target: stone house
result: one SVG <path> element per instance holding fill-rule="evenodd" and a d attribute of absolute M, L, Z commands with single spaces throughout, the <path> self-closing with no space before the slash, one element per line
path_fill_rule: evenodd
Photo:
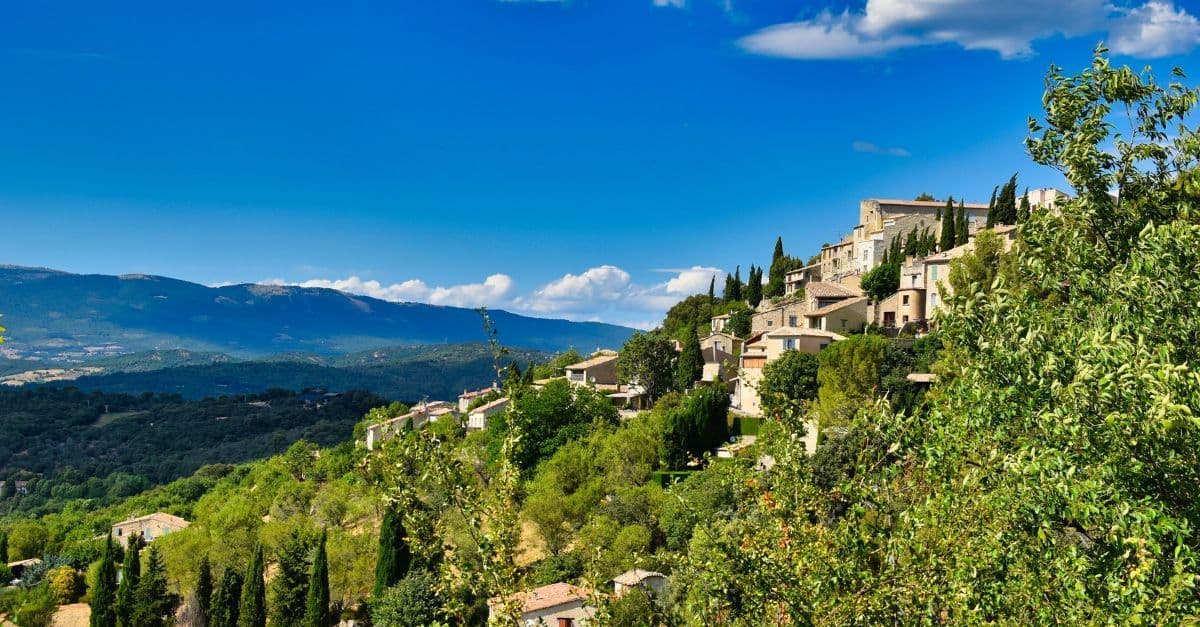
<path fill-rule="evenodd" d="M 473 409 L 467 414 L 466 431 L 477 431 L 487 429 L 488 420 L 491 416 L 507 410 L 509 403 L 509 397 L 500 397 Z"/>
<path fill-rule="evenodd" d="M 566 367 L 565 371 L 567 380 L 573 385 L 582 385 L 593 384 L 598 387 L 618 385 L 619 381 L 617 366 L 618 356 L 615 351 L 600 351 L 589 359 Z"/>
<path fill-rule="evenodd" d="M 612 580 L 614 587 L 614 596 L 619 597 L 628 591 L 635 588 L 641 588 L 653 596 L 661 595 L 665 586 L 666 578 L 662 573 L 658 572 L 634 568 L 619 575 Z"/>
<path fill-rule="evenodd" d="M 588 605 L 588 593 L 580 587 L 560 582 L 515 594 L 522 610 L 521 623 L 528 627 L 573 627 L 579 625 L 586 625 L 595 614 L 596 608 Z M 489 619 L 496 620 L 501 599 L 495 598 L 489 601 Z"/>
<path fill-rule="evenodd" d="M 763 368 L 771 361 L 775 360 L 786 351 L 793 350 L 816 354 L 833 342 L 844 339 L 843 335 L 819 329 L 798 327 L 785 327 L 756 336 L 748 340 L 739 362 L 739 371 L 732 397 L 734 408 L 742 413 L 753 416 L 760 416 L 762 411 L 758 388 L 761 382 Z"/>
<path fill-rule="evenodd" d="M 187 528 L 190 523 L 185 519 L 161 512 L 157 512 L 148 515 L 130 519 L 112 525 L 111 536 L 120 543 L 125 544 L 130 536 L 140 536 L 147 544 L 160 537 Z"/>

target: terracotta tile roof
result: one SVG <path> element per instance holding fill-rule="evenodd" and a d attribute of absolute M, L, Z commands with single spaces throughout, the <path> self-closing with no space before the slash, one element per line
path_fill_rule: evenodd
<path fill-rule="evenodd" d="M 481 412 L 485 412 L 503 407 L 507 405 L 509 401 L 509 397 L 502 397 L 479 406 L 471 410 L 471 413 Z"/>
<path fill-rule="evenodd" d="M 834 311 L 856 304 L 867 301 L 867 297 L 856 297 L 854 298 L 849 298 L 805 314 L 805 316 L 811 318 L 824 316 Z"/>
<path fill-rule="evenodd" d="M 113 527 L 152 520 L 181 527 L 186 527 L 190 525 L 190 522 L 180 517 L 161 512 L 157 512 L 151 514 L 126 520 L 113 525 Z"/>
<path fill-rule="evenodd" d="M 826 282 L 811 282 L 805 288 L 805 296 L 811 298 L 823 298 L 850 297 L 859 296 L 860 292 L 836 283 Z"/>
<path fill-rule="evenodd" d="M 468 399 L 487 394 L 496 390 L 498 388 L 494 385 L 492 386 L 472 391 L 465 392 L 458 398 L 463 399 Z"/>
<path fill-rule="evenodd" d="M 560 605 L 580 601 L 586 601 L 588 594 L 583 589 L 571 584 L 560 582 L 537 588 L 532 590 L 520 592 L 515 595 L 522 603 L 522 612 L 527 613 L 550 608 Z M 498 597 L 492 599 L 490 603 L 494 604 L 500 601 Z"/>
<path fill-rule="evenodd" d="M 769 337 L 804 336 L 817 337 L 822 337 L 837 340 L 846 339 L 842 335 L 832 332 L 819 329 L 795 327 L 782 327 L 765 334 Z"/>

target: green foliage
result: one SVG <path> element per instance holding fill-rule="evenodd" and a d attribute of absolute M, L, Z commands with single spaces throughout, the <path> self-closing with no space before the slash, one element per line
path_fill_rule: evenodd
<path fill-rule="evenodd" d="M 956 219 L 955 232 L 955 246 L 961 246 L 968 243 L 970 235 L 969 232 L 969 224 L 966 213 L 964 203 L 960 200 Z"/>
<path fill-rule="evenodd" d="M 1002 271 L 1007 271 L 1011 280 L 1016 271 L 1014 256 L 1005 256 L 1003 237 L 990 230 L 978 232 L 971 252 L 951 261 L 948 281 L 955 292 L 967 294 L 990 291 L 996 278 Z"/>
<path fill-rule="evenodd" d="M 870 270 L 862 276 L 860 284 L 863 291 L 876 301 L 880 301 L 894 294 L 899 289 L 901 266 L 899 262 L 891 262 L 889 259 L 889 263 L 882 264 Z"/>
<path fill-rule="evenodd" d="M 764 288 L 762 280 L 762 269 L 751 265 L 750 272 L 745 292 L 745 297 L 748 304 L 753 308 L 757 307 L 764 297 Z"/>
<path fill-rule="evenodd" d="M 745 463 L 739 460 L 723 460 L 716 460 L 703 471 L 690 474 L 685 479 L 674 484 L 667 493 L 663 503 L 660 524 L 667 548 L 676 551 L 683 551 L 690 541 L 696 526 L 715 520 L 731 516 L 738 508 L 737 496 L 738 484 L 747 479 L 750 473 Z"/>
<path fill-rule="evenodd" d="M 121 581 L 117 589 L 114 606 L 116 611 L 118 624 L 127 627 L 135 626 L 136 598 L 141 570 L 140 550 L 142 545 L 140 535 L 129 535 L 127 542 L 127 548 L 123 559 Z"/>
<path fill-rule="evenodd" d="M 766 364 L 758 390 L 764 412 L 769 417 L 800 401 L 810 401 L 816 398 L 819 387 L 818 382 L 818 359 L 817 355 L 794 350 L 789 350 Z"/>
<path fill-rule="evenodd" d="M 113 559 L 113 539 L 108 537 L 104 543 L 104 553 L 94 581 L 91 581 L 90 600 L 91 613 L 88 623 L 89 627 L 116 627 L 116 609 L 114 605 L 116 601 L 116 564 Z"/>
<path fill-rule="evenodd" d="M 212 613 L 213 582 L 211 566 L 208 556 L 203 555 L 197 575 L 197 582 L 194 592 L 194 599 L 195 615 L 199 623 L 199 627 L 209 626 L 209 618 Z"/>
<path fill-rule="evenodd" d="M 939 251 L 945 251 L 954 247 L 956 239 L 956 219 L 953 198 L 949 198 L 946 203 L 941 215 L 941 228 L 939 240 Z"/>
<path fill-rule="evenodd" d="M 323 531 L 318 542 L 309 578 L 307 600 L 303 624 L 307 627 L 326 627 L 330 622 L 329 618 L 330 610 L 330 595 L 329 576 L 327 556 L 327 534 Z"/>
<path fill-rule="evenodd" d="M 83 592 L 83 580 L 75 569 L 69 566 L 61 566 L 50 571 L 45 578 L 46 583 L 58 604 L 66 604 L 73 603 Z"/>
<path fill-rule="evenodd" d="M 131 624 L 137 627 L 163 627 L 174 624 L 174 615 L 180 600 L 170 590 L 164 563 L 156 545 L 151 545 L 148 551 L 147 568 L 138 581 L 135 597 L 135 603 Z"/>
<path fill-rule="evenodd" d="M 243 579 L 241 575 L 232 568 L 227 568 L 222 575 L 221 580 L 213 595 L 210 614 L 208 618 L 210 627 L 236 627 L 239 623 L 238 621 Z"/>
<path fill-rule="evenodd" d="M 385 508 L 380 534 L 378 553 L 376 564 L 373 596 L 380 597 L 386 589 L 390 588 L 408 574 L 411 564 L 412 556 L 407 541 L 403 520 L 396 506 L 392 504 Z"/>
<path fill-rule="evenodd" d="M 668 311 L 661 325 L 662 333 L 669 338 L 684 341 L 691 329 L 697 329 L 709 326 L 713 315 L 713 302 L 709 300 L 707 294 L 697 294 L 686 298 L 673 305 Z"/>
<path fill-rule="evenodd" d="M 728 434 L 727 420 L 730 396 L 722 386 L 707 386 L 699 389 L 689 396 L 684 405 L 669 411 L 665 414 L 663 464 L 668 468 L 681 469 L 692 459 L 701 457 L 726 441 Z"/>
<path fill-rule="evenodd" d="M 744 339 L 750 337 L 752 326 L 752 311 L 747 309 L 738 309 L 730 312 L 730 317 L 725 326 L 724 331 L 736 337 Z"/>
<path fill-rule="evenodd" d="M 607 624 L 613 627 L 642 627 L 661 623 L 662 617 L 649 593 L 640 587 L 636 587 L 627 591 L 611 603 L 608 608 L 610 615 Z"/>
<path fill-rule="evenodd" d="M 281 625 L 300 625 L 304 620 L 308 595 L 309 565 L 307 559 L 310 549 L 310 540 L 300 533 L 299 529 L 293 528 L 276 553 L 276 570 L 270 581 L 270 590 L 269 619 L 272 624 Z"/>
<path fill-rule="evenodd" d="M 685 391 L 690 388 L 703 376 L 704 358 L 701 350 L 696 328 L 692 328 L 689 332 L 685 334 L 686 339 L 683 340 L 683 349 L 678 358 L 675 368 L 675 386 L 678 391 Z"/>
<path fill-rule="evenodd" d="M 407 575 L 394 586 L 389 588 L 371 604 L 372 619 L 376 624 L 399 627 L 423 627 L 433 624 L 437 619 L 441 605 L 436 593 L 437 579 L 435 575 L 427 571 L 416 571 Z"/>
<path fill-rule="evenodd" d="M 930 202 L 936 202 L 936 197 L 935 199 L 933 195 L 926 192 L 922 192 L 914 198 L 915 201 Z"/>
<path fill-rule="evenodd" d="M 9 618 L 13 622 L 21 627 L 50 627 L 53 617 L 58 608 L 58 602 L 53 592 L 46 584 L 24 591 L 16 600 L 16 606 Z"/>
<path fill-rule="evenodd" d="M 264 555 L 262 547 L 258 546 L 255 550 L 252 558 L 247 567 L 247 573 L 243 581 L 237 618 L 237 627 L 265 627 L 267 621 L 266 592 L 264 577 Z"/>
<path fill-rule="evenodd" d="M 889 344 L 887 339 L 874 335 L 855 335 L 831 345 L 818 354 L 819 407 L 822 427 L 848 424 L 858 410 L 868 405 L 874 399 L 879 387 L 884 360 Z"/>
<path fill-rule="evenodd" d="M 48 533 L 44 525 L 36 521 L 27 520 L 18 523 L 10 528 L 7 535 L 8 555 L 8 561 L 18 561 L 42 556 L 48 539 Z"/>
<path fill-rule="evenodd" d="M 495 416 L 489 423 L 488 430 L 492 433 L 503 433 L 514 423 L 526 437 L 519 449 L 513 455 L 514 461 L 521 470 L 527 471 L 551 455 L 565 443 L 584 436 L 593 423 L 614 424 L 618 421 L 616 410 L 609 400 L 590 386 L 574 386 L 562 379 L 549 382 L 541 389 L 528 388 L 517 391 L 509 414 Z"/>
<path fill-rule="evenodd" d="M 656 399 L 671 388 L 674 383 L 674 371 L 675 351 L 670 338 L 661 333 L 656 332 L 640 333 L 634 334 L 621 349 L 618 364 L 621 380 L 628 383 L 635 381 L 644 388 L 650 398 Z"/>
<path fill-rule="evenodd" d="M 743 300 L 742 290 L 743 286 L 740 275 L 740 266 L 736 267 L 734 276 L 727 274 L 723 291 L 723 299 L 727 302 L 739 302 Z"/>

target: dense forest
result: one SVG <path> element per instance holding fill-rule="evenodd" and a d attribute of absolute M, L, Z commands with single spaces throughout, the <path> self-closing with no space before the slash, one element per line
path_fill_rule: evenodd
<path fill-rule="evenodd" d="M 278 389 L 261 395 L 225 396 L 190 402 L 176 395 L 87 393 L 74 388 L 39 387 L 0 393 L 0 478 L 31 480 L 29 496 L 0 503 L 0 511 L 42 512 L 74 499 L 87 499 L 105 503 L 131 496 L 152 486 L 190 475 L 205 464 L 245 462 L 279 453 L 300 438 L 328 446 L 349 439 L 354 426 L 370 408 L 387 403 L 385 399 L 366 392 L 352 392 L 328 396 L 323 391 L 300 394 Z"/>

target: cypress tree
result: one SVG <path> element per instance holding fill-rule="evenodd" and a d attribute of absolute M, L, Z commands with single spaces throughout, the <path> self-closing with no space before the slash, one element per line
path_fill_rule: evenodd
<path fill-rule="evenodd" d="M 694 327 L 689 328 L 687 339 L 684 343 L 682 351 L 676 363 L 676 388 L 680 391 L 685 391 L 702 377 L 704 363 L 698 336 Z"/>
<path fill-rule="evenodd" d="M 306 627 L 327 627 L 329 620 L 329 612 L 330 598 L 326 544 L 327 536 L 323 530 L 319 540 L 310 575 L 304 623 Z"/>
<path fill-rule="evenodd" d="M 122 566 L 122 576 L 115 599 L 115 609 L 117 617 L 117 623 L 123 627 L 133 627 L 134 613 L 136 602 L 136 591 L 140 577 L 140 558 L 141 540 L 139 535 L 130 535 Z"/>
<path fill-rule="evenodd" d="M 264 559 L 262 547 L 258 546 L 250 563 L 243 583 L 237 620 L 237 626 L 242 627 L 266 627 L 266 594 L 264 580 Z"/>
<path fill-rule="evenodd" d="M 941 227 L 941 232 L 939 240 L 939 251 L 944 252 L 954 247 L 955 237 L 955 224 L 954 209 L 952 199 L 947 201 L 946 209 L 942 212 Z"/>
<path fill-rule="evenodd" d="M 8 540 L 7 535 L 4 531 L 0 531 L 0 563 L 7 563 L 8 559 Z"/>
<path fill-rule="evenodd" d="M 746 289 L 746 299 L 749 305 L 754 309 L 763 299 L 762 270 L 752 265 L 750 271 L 750 275 Z"/>
<path fill-rule="evenodd" d="M 211 604 L 213 592 L 213 578 L 209 559 L 206 554 L 201 559 L 197 577 L 197 583 L 195 591 L 195 601 L 196 619 L 201 627 L 208 626 L 211 612 Z"/>
<path fill-rule="evenodd" d="M 785 290 L 786 274 L 789 268 L 789 262 L 785 254 L 781 237 L 777 237 L 777 241 L 773 252 L 771 264 L 768 273 L 768 281 L 765 293 L 766 298 L 775 298 L 783 295 Z"/>
<path fill-rule="evenodd" d="M 989 203 L 987 220 L 986 221 L 986 226 L 990 228 L 995 225 L 996 215 L 996 203 L 999 186 L 995 186 L 992 193 Z"/>
<path fill-rule="evenodd" d="M 714 274 L 710 280 L 710 284 L 708 292 L 708 298 L 710 307 L 714 305 L 716 301 L 715 296 L 715 281 L 716 275 Z"/>
<path fill-rule="evenodd" d="M 241 575 L 232 568 L 227 568 L 224 572 L 220 583 L 213 595 L 209 617 L 209 627 L 237 627 L 243 580 Z"/>
<path fill-rule="evenodd" d="M 298 530 L 293 529 L 280 547 L 276 557 L 277 569 L 271 580 L 269 613 L 270 623 L 274 625 L 298 625 L 303 621 L 308 593 L 309 566 L 307 560 L 310 545 L 300 534 Z"/>
<path fill-rule="evenodd" d="M 408 574 L 411 563 L 411 553 L 406 541 L 406 532 L 399 512 L 394 505 L 389 504 L 385 511 L 380 533 L 379 546 L 373 595 L 376 599 L 380 598 L 387 589 L 393 586 Z"/>
<path fill-rule="evenodd" d="M 1016 196 L 1017 174 L 1014 173 L 1007 183 L 1002 186 L 996 200 L 996 209 L 997 217 L 992 224 L 1015 224 L 1017 216 Z"/>
<path fill-rule="evenodd" d="M 178 598 L 169 591 L 165 565 L 156 546 L 149 547 L 146 572 L 140 576 L 135 593 L 135 600 L 132 623 L 138 627 L 163 627 L 174 624 L 174 615 L 178 605 Z"/>
<path fill-rule="evenodd" d="M 955 245 L 960 246 L 966 244 L 969 239 L 969 226 L 963 201 L 960 200 L 957 217 L 957 222 L 955 232 Z"/>
<path fill-rule="evenodd" d="M 1017 223 L 1025 223 L 1031 216 L 1032 208 L 1028 196 L 1028 189 L 1027 187 L 1022 197 L 1017 217 Z"/>
<path fill-rule="evenodd" d="M 918 235 L 916 226 L 914 226 L 908 235 L 905 242 L 905 248 L 904 252 L 906 256 L 916 255 L 918 246 L 917 237 Z"/>
<path fill-rule="evenodd" d="M 96 582 L 91 594 L 89 627 L 115 627 L 117 623 L 117 616 L 115 608 L 117 581 L 116 567 L 114 561 L 111 535 L 106 541 L 101 563 Z"/>

